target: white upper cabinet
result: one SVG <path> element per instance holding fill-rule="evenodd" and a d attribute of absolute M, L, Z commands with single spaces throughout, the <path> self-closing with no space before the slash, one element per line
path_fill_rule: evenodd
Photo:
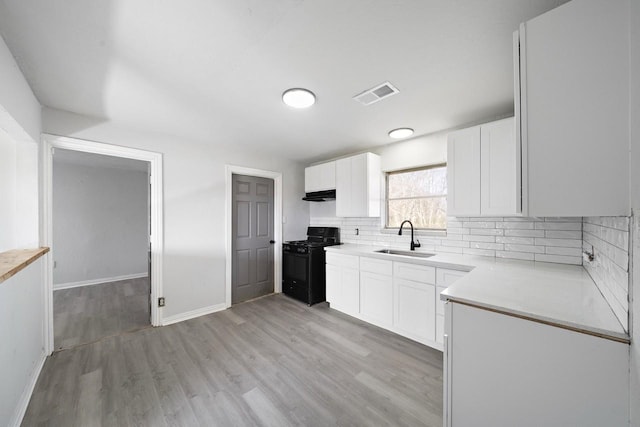
<path fill-rule="evenodd" d="M 529 216 L 604 216 L 629 215 L 629 38 L 629 1 L 574 0 L 522 24 L 518 35 L 519 59 L 516 80 L 520 79 L 520 91 L 516 90 L 516 98 L 521 97 L 515 113 L 520 109 L 522 145 L 528 171 L 525 175 Z"/>
<path fill-rule="evenodd" d="M 480 127 L 476 126 L 450 133 L 448 137 L 447 158 L 447 214 L 453 216 L 480 216 Z"/>
<path fill-rule="evenodd" d="M 449 133 L 448 140 L 447 174 L 448 186 L 447 208 L 449 216 L 508 216 L 521 214 L 521 156 L 519 140 L 517 139 L 514 118 L 505 119 Z"/>
<path fill-rule="evenodd" d="M 332 161 L 305 168 L 305 192 L 312 192 L 336 189 L 336 161 Z"/>
<path fill-rule="evenodd" d="M 485 124 L 480 127 L 481 137 L 480 159 L 481 215 L 498 216 L 507 216 L 521 213 L 521 157 L 520 144 L 515 133 L 515 122 L 514 117 Z"/>
<path fill-rule="evenodd" d="M 336 161 L 336 216 L 341 217 L 379 217 L 381 200 L 381 168 L 380 157 L 372 153 L 364 153 Z"/>

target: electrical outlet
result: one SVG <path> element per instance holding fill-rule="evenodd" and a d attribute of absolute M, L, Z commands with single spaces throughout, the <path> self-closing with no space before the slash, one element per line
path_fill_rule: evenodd
<path fill-rule="evenodd" d="M 165 297 L 159 297 L 158 300 L 158 307 L 164 307 L 165 305 Z"/>

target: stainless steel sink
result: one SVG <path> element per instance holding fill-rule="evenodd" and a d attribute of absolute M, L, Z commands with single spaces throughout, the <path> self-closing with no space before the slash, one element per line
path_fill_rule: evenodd
<path fill-rule="evenodd" d="M 392 249 L 380 249 L 382 250 L 377 250 L 374 252 L 393 255 L 397 255 L 413 257 L 422 258 L 428 258 L 433 256 L 436 254 L 429 253 L 409 251 L 396 250 Z"/>

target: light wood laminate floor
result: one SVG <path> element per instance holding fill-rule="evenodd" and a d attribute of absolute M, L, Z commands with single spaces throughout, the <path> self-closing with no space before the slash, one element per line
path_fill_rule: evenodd
<path fill-rule="evenodd" d="M 67 289 L 55 290 L 53 294 L 54 328 L 54 345 L 56 349 L 70 348 L 75 346 L 92 342 L 110 336 L 150 326 L 150 318 L 149 295 L 150 288 L 149 279 L 146 277 Z"/>
<path fill-rule="evenodd" d="M 323 426 L 442 426 L 442 353 L 330 309 L 324 303 L 310 307 L 279 294 L 240 304 L 227 310 L 161 328 L 151 328 L 107 338 L 98 342 L 55 353 L 45 363 L 23 422 L 24 426 Z"/>

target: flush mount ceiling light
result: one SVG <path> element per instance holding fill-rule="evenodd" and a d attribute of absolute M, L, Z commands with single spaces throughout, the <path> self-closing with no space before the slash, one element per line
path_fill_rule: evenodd
<path fill-rule="evenodd" d="M 407 137 L 411 136 L 414 132 L 414 130 L 410 128 L 399 128 L 397 129 L 391 130 L 388 134 L 391 138 L 398 139 L 406 138 Z"/>
<path fill-rule="evenodd" d="M 306 89 L 300 88 L 292 88 L 285 91 L 282 96 L 283 102 L 287 105 L 293 108 L 301 109 L 311 107 L 315 102 L 316 98 L 314 94 L 310 91 Z"/>

